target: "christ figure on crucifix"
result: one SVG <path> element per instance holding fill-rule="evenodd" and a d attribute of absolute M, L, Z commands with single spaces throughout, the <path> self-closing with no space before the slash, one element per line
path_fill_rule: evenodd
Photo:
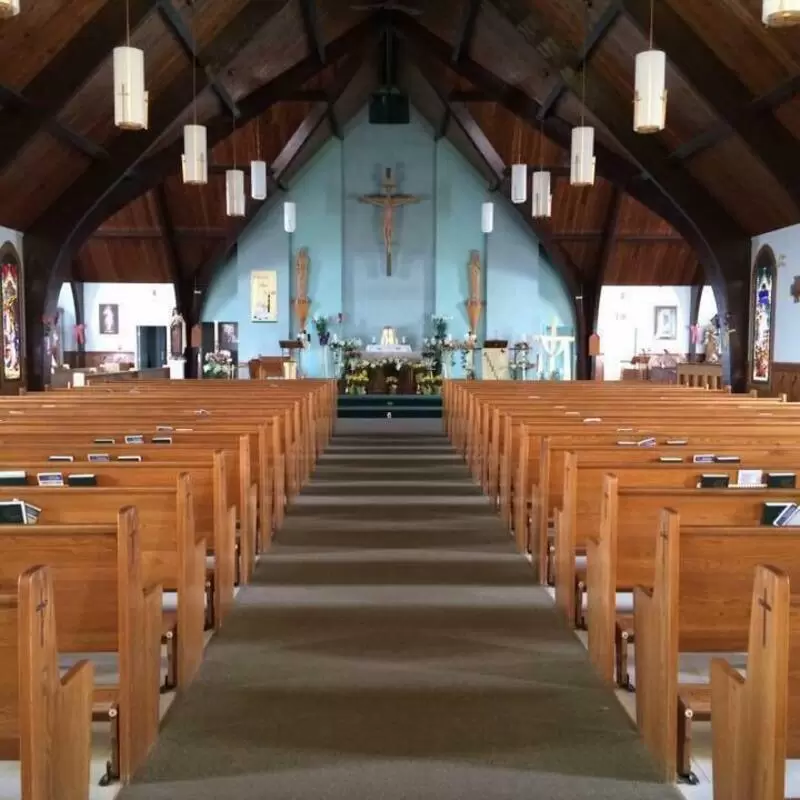
<path fill-rule="evenodd" d="M 396 193 L 396 185 L 390 168 L 386 168 L 381 187 L 381 192 L 377 194 L 363 195 L 358 198 L 360 202 L 374 205 L 383 209 L 383 235 L 386 253 L 386 262 L 387 276 L 391 276 L 392 262 L 392 249 L 394 222 L 394 209 L 405 205 L 419 203 L 422 199 L 413 195 Z"/>

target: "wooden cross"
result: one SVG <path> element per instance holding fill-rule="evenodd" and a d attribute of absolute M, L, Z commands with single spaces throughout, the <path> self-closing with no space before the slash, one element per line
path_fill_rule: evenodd
<path fill-rule="evenodd" d="M 43 592 L 40 595 L 40 599 L 35 610 L 40 619 L 40 646 L 44 646 L 44 610 L 48 607 L 48 602 L 45 598 Z"/>
<path fill-rule="evenodd" d="M 766 589 L 765 587 L 763 597 L 759 598 L 758 602 L 762 609 L 763 614 L 762 623 L 762 647 L 766 647 L 767 613 L 772 611 L 772 607 L 768 602 Z"/>
<path fill-rule="evenodd" d="M 358 197 L 359 202 L 376 206 L 383 210 L 383 233 L 386 255 L 386 271 L 387 277 L 391 277 L 392 259 L 392 244 L 394 209 L 405 205 L 419 203 L 422 198 L 407 194 L 396 194 L 396 185 L 390 168 L 386 168 L 381 186 L 381 191 L 377 194 L 362 195 Z"/>

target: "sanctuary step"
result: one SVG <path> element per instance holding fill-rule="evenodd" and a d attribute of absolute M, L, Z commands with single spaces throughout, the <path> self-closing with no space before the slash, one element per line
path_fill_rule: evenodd
<path fill-rule="evenodd" d="M 390 413 L 392 418 L 442 418 L 442 398 L 437 395 L 365 394 L 367 395 L 339 395 L 337 402 L 337 418 L 386 418 Z"/>

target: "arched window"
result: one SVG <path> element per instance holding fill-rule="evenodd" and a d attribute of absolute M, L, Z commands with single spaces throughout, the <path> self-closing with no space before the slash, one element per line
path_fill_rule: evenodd
<path fill-rule="evenodd" d="M 0 296 L 2 303 L 2 327 L 3 381 L 19 381 L 22 376 L 22 328 L 20 298 L 20 271 L 19 260 L 15 247 L 9 241 L 0 248 Z"/>
<path fill-rule="evenodd" d="M 770 382 L 774 332 L 774 295 L 776 283 L 776 258 L 770 246 L 764 246 L 758 252 L 752 269 L 751 304 L 751 327 L 750 374 L 751 382 L 765 384 Z"/>

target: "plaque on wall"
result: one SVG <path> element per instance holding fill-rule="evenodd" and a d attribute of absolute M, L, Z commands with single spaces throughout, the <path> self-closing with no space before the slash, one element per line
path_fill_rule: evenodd
<path fill-rule="evenodd" d="M 232 360 L 234 364 L 238 363 L 238 323 L 234 322 L 217 322 L 217 347 L 221 350 L 230 351 Z"/>

